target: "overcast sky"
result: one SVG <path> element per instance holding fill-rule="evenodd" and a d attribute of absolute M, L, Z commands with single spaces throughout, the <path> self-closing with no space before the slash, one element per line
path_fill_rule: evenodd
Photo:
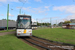
<path fill-rule="evenodd" d="M 6 19 L 7 17 L 7 4 L 9 4 L 9 19 L 16 20 L 17 18 L 18 13 L 19 14 L 21 6 L 22 8 L 21 14 L 25 14 L 24 13 L 32 16 L 33 21 L 37 21 L 36 20 L 39 22 L 50 22 L 50 17 L 53 24 L 56 23 L 57 20 L 57 23 L 63 21 L 73 19 L 75 19 L 75 0 L 0 0 L 0 19 Z"/>

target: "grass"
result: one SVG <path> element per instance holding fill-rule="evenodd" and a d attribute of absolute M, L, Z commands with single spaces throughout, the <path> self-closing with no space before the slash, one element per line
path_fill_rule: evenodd
<path fill-rule="evenodd" d="M 9 31 L 5 30 L 1 30 L 3 31 L 0 31 L 0 33 L 5 32 L 9 32 L 14 31 L 16 30 L 7 30 Z"/>
<path fill-rule="evenodd" d="M 14 34 L 10 34 L 8 35 L 0 36 L 0 50 L 37 50 L 37 49 L 27 44 L 20 40 L 16 37 L 15 38 Z"/>
<path fill-rule="evenodd" d="M 45 28 L 41 29 L 33 30 L 33 35 L 47 39 L 55 41 L 62 42 L 66 43 L 75 44 L 75 29 L 69 29 L 57 28 L 49 29 L 51 28 Z"/>

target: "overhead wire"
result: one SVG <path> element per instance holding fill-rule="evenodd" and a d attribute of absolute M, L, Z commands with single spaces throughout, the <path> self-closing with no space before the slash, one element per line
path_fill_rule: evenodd
<path fill-rule="evenodd" d="M 14 10 L 12 11 L 20 12 L 16 10 L 9 7 L 9 9 Z M 8 7 L 4 5 L 3 5 L 2 6 L 6 8 Z"/>
<path fill-rule="evenodd" d="M 20 8 L 21 10 L 27 0 L 23 1 L 24 0 L 20 1 L 22 0 L 18 0 L 23 3 L 22 7 Z"/>
<path fill-rule="evenodd" d="M 14 9 L 9 7 L 9 9 L 15 11 L 16 12 L 20 12 Z M 23 4 L 21 8 L 19 9 L 22 9 L 24 5 L 27 0 L 23 3 L 22 1 Z M 3 5 L 2 6 L 6 8 L 7 8 L 7 6 Z M 20 0 L 20 2 L 21 2 L 21 1 Z M 23 11 L 22 12 L 23 14 Z"/>
<path fill-rule="evenodd" d="M 27 0 L 24 1 L 18 0 L 23 3 L 22 7 L 19 9 L 22 9 L 24 5 Z M 23 14 L 23 11 L 22 12 Z"/>
<path fill-rule="evenodd" d="M 6 6 L 2 4 L 3 7 L 8 7 Z"/>

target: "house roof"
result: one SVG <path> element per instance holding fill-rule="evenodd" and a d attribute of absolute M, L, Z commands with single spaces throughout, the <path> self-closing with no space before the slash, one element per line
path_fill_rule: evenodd
<path fill-rule="evenodd" d="M 75 23 L 68 23 L 71 25 L 75 25 Z"/>

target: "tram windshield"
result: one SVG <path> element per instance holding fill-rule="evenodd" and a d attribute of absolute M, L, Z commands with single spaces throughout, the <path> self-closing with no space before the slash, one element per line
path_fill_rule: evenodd
<path fill-rule="evenodd" d="M 19 17 L 18 20 L 18 28 L 31 28 L 30 21 L 31 23 L 30 18 L 31 17 Z"/>

